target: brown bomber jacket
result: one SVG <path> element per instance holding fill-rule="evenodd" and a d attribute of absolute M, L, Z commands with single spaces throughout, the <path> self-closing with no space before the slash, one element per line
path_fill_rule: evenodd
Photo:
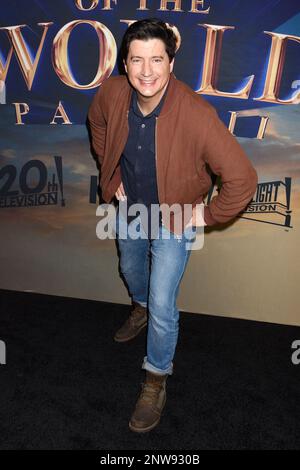
<path fill-rule="evenodd" d="M 196 204 L 201 202 L 211 186 L 211 179 L 206 170 L 206 162 L 215 174 L 221 177 L 222 187 L 219 193 L 204 209 L 204 219 L 207 225 L 227 222 L 237 216 L 246 206 L 255 192 L 257 183 L 257 174 L 241 146 L 218 117 L 216 110 L 204 99 L 171 73 L 169 85 L 163 107 L 156 123 L 156 164 L 159 202 L 170 206 L 177 203 L 183 208 L 183 204 Z M 111 202 L 121 182 L 121 175 L 119 161 L 126 143 L 129 131 L 128 122 L 128 113 L 132 90 L 126 76 L 114 76 L 106 80 L 98 90 L 92 101 L 88 114 L 92 139 L 92 145 L 97 155 L 101 168 L 100 184 L 104 201 Z M 171 230 L 173 225 L 171 219 Z"/>

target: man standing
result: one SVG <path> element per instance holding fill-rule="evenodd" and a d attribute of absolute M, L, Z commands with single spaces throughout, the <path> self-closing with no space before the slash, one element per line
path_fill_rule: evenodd
<path fill-rule="evenodd" d="M 145 226 L 145 219 L 120 213 L 116 229 L 120 254 L 120 267 L 133 302 L 131 315 L 116 333 L 114 339 L 119 342 L 125 342 L 135 337 L 148 324 L 147 353 L 142 366 L 146 371 L 146 377 L 136 406 L 129 423 L 130 429 L 136 432 L 147 432 L 158 424 L 166 399 L 166 380 L 173 370 L 173 362 L 178 336 L 179 314 L 176 304 L 180 283 L 190 255 L 185 241 L 193 239 L 195 227 L 199 220 L 196 213 L 211 185 L 211 180 L 206 170 L 207 163 L 213 172 L 221 177 L 222 185 L 221 192 L 204 209 L 202 225 L 212 225 L 229 221 L 245 208 L 256 190 L 257 180 L 256 172 L 237 141 L 219 119 L 214 108 L 185 84 L 174 77 L 173 70 L 176 47 L 176 38 L 172 30 L 163 22 L 157 19 L 145 19 L 133 23 L 127 30 L 122 41 L 121 52 L 127 76 L 111 77 L 102 84 L 94 98 L 89 111 L 89 119 L 93 145 L 101 166 L 101 185 L 103 199 L 109 203 L 115 196 L 120 201 L 126 201 L 130 207 L 138 202 L 148 209 L 147 221 L 151 226 L 151 208 L 158 205 L 166 207 L 178 207 L 168 220 L 167 211 L 161 210 L 157 231 Z M 138 224 L 143 237 L 130 237 L 131 224 Z M 191 205 L 192 211 L 187 219 L 184 211 L 185 205 Z M 184 224 L 178 232 L 178 218 Z"/>

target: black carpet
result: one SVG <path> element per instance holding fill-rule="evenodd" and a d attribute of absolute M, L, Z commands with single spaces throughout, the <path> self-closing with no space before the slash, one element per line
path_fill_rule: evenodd
<path fill-rule="evenodd" d="M 300 328 L 202 315 L 181 314 L 180 336 L 174 363 L 174 373 L 167 382 L 167 404 L 159 427 L 142 436 L 128 430 L 128 421 L 139 393 L 143 374 L 141 365 L 145 350 L 145 332 L 129 343 L 119 344 L 113 341 L 113 334 L 129 314 L 129 306 L 2 290 L 0 294 L 0 339 L 6 343 L 6 364 L 0 366 L 0 449 L 57 449 L 142 450 L 261 449 L 300 449 L 300 367 L 291 362 L 292 342 L 300 337 Z"/>

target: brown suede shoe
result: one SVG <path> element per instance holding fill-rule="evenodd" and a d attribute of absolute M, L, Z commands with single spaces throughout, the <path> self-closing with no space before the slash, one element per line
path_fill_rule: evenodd
<path fill-rule="evenodd" d="M 162 411 L 166 402 L 166 380 L 169 375 L 159 375 L 146 371 L 146 379 L 142 386 L 142 390 L 138 400 L 134 411 L 129 423 L 129 427 L 132 431 L 142 433 L 150 431 L 159 423 Z"/>
<path fill-rule="evenodd" d="M 113 339 L 118 342 L 125 342 L 130 340 L 136 337 L 140 332 L 147 324 L 147 309 L 139 304 L 133 301 L 133 307 L 132 311 L 130 315 L 123 325 L 116 333 Z"/>

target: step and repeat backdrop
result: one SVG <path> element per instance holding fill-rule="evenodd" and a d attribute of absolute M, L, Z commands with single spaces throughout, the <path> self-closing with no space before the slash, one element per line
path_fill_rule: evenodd
<path fill-rule="evenodd" d="M 233 223 L 206 230 L 203 249 L 193 251 L 180 291 L 179 307 L 186 311 L 288 324 L 300 325 L 299 301 L 300 259 L 299 241 L 300 201 L 300 3 L 293 0 L 244 1 L 240 0 L 21 0 L 2 0 L 0 6 L 0 257 L 1 268 L 0 288 L 123 303 L 131 302 L 119 274 L 115 240 L 100 240 L 95 232 L 100 217 L 95 213 L 99 204 L 98 171 L 91 150 L 86 121 L 88 108 L 96 91 L 109 76 L 122 74 L 118 52 L 122 36 L 131 22 L 148 17 L 157 17 L 167 22 L 177 34 L 179 47 L 176 57 L 174 71 L 177 78 L 185 82 L 216 108 L 221 119 L 242 145 L 258 172 L 259 182 L 252 201 Z M 219 182 L 213 178 L 206 201 L 218 193 Z"/>

